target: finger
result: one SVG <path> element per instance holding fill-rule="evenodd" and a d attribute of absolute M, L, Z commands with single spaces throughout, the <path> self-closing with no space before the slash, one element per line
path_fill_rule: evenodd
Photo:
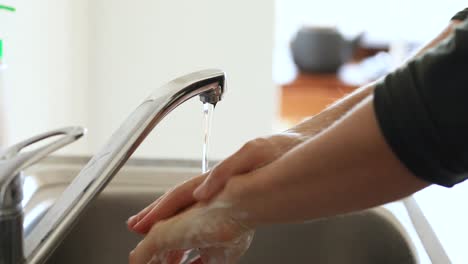
<path fill-rule="evenodd" d="M 144 218 L 162 199 L 173 192 L 176 188 L 180 188 L 186 185 L 190 184 L 191 181 L 196 180 L 197 177 L 201 177 L 204 175 L 202 175 L 193 178 L 183 183 L 179 186 L 177 186 L 167 192 L 159 197 L 152 203 L 148 206 L 142 210 L 136 215 L 129 218 L 127 222 L 130 228 L 131 228 Z"/>
<path fill-rule="evenodd" d="M 165 195 L 161 195 L 153 202 L 148 206 L 135 215 L 131 216 L 127 221 L 127 225 L 130 230 L 133 230 L 134 225 L 138 223 L 140 220 L 144 218 L 144 216 L 154 208 L 164 196 Z"/>
<path fill-rule="evenodd" d="M 204 263 L 201 258 L 202 257 L 199 257 L 197 258 L 190 263 L 191 264 L 203 264 Z"/>
<path fill-rule="evenodd" d="M 200 255 L 202 263 L 233 263 L 231 262 L 227 262 L 227 259 L 224 250 L 224 248 L 206 248 L 202 250 L 200 250 Z"/>
<path fill-rule="evenodd" d="M 184 252 L 183 250 L 175 250 L 173 251 L 168 252 L 170 253 L 157 254 L 153 254 L 153 255 L 147 264 L 180 264 L 180 261 L 181 263 Z"/>
<path fill-rule="evenodd" d="M 135 215 L 129 218 L 127 221 L 128 228 L 132 231 L 135 231 L 134 228 L 135 225 L 139 222 L 155 207 L 159 204 L 159 202 L 172 192 L 176 187 L 174 187 L 174 188 L 167 191 L 167 192 L 160 196 L 153 202 L 148 206 Z"/>
<path fill-rule="evenodd" d="M 143 234 L 147 233 L 154 224 L 159 221 L 170 217 L 174 215 L 184 209 L 196 203 L 197 201 L 193 196 L 193 192 L 203 181 L 207 175 L 203 174 L 189 180 L 178 186 L 168 193 L 141 219 L 132 227 L 133 231 Z"/>
<path fill-rule="evenodd" d="M 165 261 L 170 252 L 179 250 L 184 241 L 184 237 L 187 232 L 188 228 L 190 228 L 187 222 L 182 221 L 182 223 L 174 220 L 169 220 L 166 222 L 162 222 L 152 227 L 149 233 L 145 237 L 130 254 L 129 259 L 129 264 L 146 264 L 151 260 L 155 259 L 161 262 Z"/>
<path fill-rule="evenodd" d="M 164 263 L 171 264 L 180 264 L 181 261 L 184 256 L 184 250 L 172 250 L 174 251 L 170 251 L 168 255 L 167 255 Z"/>
<path fill-rule="evenodd" d="M 215 247 L 211 248 L 208 248 L 201 250 L 201 259 L 203 263 L 224 263 L 229 264 L 234 263 L 238 263 L 239 260 L 243 253 L 243 252 L 239 254 L 238 252 L 230 248 L 226 247 Z"/>
<path fill-rule="evenodd" d="M 193 194 L 196 199 L 200 201 L 205 201 L 210 199 L 220 191 L 223 189 L 230 177 L 248 172 L 261 166 L 266 162 L 268 155 L 263 146 L 267 143 L 261 142 L 255 142 L 251 141 L 245 145 L 235 153 L 216 166 L 210 173 L 203 183 L 195 190 Z"/>
<path fill-rule="evenodd" d="M 188 249 L 186 250 L 185 250 L 182 257 L 179 262 L 182 263 L 192 263 L 201 257 L 199 255 L 199 250 L 197 249 Z M 177 264 L 179 264 L 178 262 Z"/>
<path fill-rule="evenodd" d="M 153 258 L 146 264 L 161 264 L 161 260 L 160 262 L 157 258 Z"/>
<path fill-rule="evenodd" d="M 159 256 L 155 255 L 154 255 L 148 263 L 149 264 L 162 264 L 161 258 Z"/>
<path fill-rule="evenodd" d="M 138 264 L 157 263 L 161 263 L 160 259 L 164 257 L 157 254 L 163 254 L 163 252 L 157 252 L 157 249 L 156 244 L 151 241 L 147 238 L 146 238 L 140 242 L 133 251 L 130 252 L 129 259 L 129 264 Z"/>

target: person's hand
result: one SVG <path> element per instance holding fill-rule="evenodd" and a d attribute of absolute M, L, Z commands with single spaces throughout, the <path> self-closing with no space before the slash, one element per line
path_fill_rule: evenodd
<path fill-rule="evenodd" d="M 153 224 L 169 217 L 192 205 L 198 201 L 206 201 L 210 199 L 220 192 L 224 187 L 227 181 L 233 176 L 246 173 L 262 167 L 272 162 L 305 139 L 300 134 L 292 133 L 282 133 L 273 135 L 269 137 L 255 139 L 248 142 L 240 149 L 235 153 L 214 167 L 212 171 L 194 178 L 175 187 L 136 215 L 130 218 L 127 223 L 130 230 L 143 234 L 147 233 Z"/>
<path fill-rule="evenodd" d="M 204 181 L 194 191 L 194 197 L 200 201 L 206 201 L 210 199 L 220 192 L 226 183 L 232 176 L 246 173 L 262 167 L 272 162 L 285 153 L 304 140 L 304 139 L 300 134 L 294 133 L 280 133 L 267 137 L 254 139 L 248 142 L 234 154 L 213 168 Z"/>
<path fill-rule="evenodd" d="M 208 204 L 203 204 L 199 203 L 189 209 L 174 216 L 169 219 L 157 222 L 151 229 L 144 238 L 130 254 L 129 259 L 129 264 L 140 264 L 179 263 L 183 259 L 186 252 L 191 249 L 199 249 L 201 260 L 198 259 L 191 263 L 236 263 L 248 248 L 253 238 L 253 231 L 243 221 L 247 213 L 237 209 L 233 209 L 230 202 L 223 201 L 222 199 L 216 199 Z"/>
<path fill-rule="evenodd" d="M 202 183 L 207 176 L 207 174 L 203 174 L 180 184 L 167 192 L 137 214 L 129 218 L 127 225 L 130 230 L 142 234 L 146 234 L 155 223 L 161 220 L 168 218 L 189 207 L 195 204 L 196 201 L 192 194 L 194 189 Z"/>

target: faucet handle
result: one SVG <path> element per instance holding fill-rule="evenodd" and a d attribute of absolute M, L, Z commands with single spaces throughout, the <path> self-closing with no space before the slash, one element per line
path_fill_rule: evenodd
<path fill-rule="evenodd" d="M 64 128 L 58 129 L 37 135 L 12 146 L 3 151 L 0 155 L 0 194 L 2 194 L 9 184 L 21 171 L 41 160 L 51 153 L 75 141 L 84 135 L 86 131 L 84 128 L 78 127 L 66 127 Z M 61 137 L 48 144 L 31 151 L 22 151 L 27 147 L 41 141 L 55 136 L 59 136 Z"/>

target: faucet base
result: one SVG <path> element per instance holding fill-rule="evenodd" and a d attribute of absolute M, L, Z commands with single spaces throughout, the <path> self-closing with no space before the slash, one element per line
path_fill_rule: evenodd
<path fill-rule="evenodd" d="M 23 215 L 21 211 L 7 215 L 1 215 L 0 220 L 0 233 L 2 238 L 0 241 L 0 264 L 4 264 L 17 263 L 19 264 L 24 263 L 24 259 L 23 248 L 14 245 L 22 245 L 23 235 Z"/>

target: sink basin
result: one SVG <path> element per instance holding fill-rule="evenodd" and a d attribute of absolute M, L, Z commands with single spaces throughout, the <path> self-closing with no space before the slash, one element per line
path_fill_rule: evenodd
<path fill-rule="evenodd" d="M 376 207 L 362 212 L 316 221 L 263 228 L 258 231 L 248 252 L 242 259 L 242 264 L 253 263 L 361 263 L 421 263 L 419 248 L 408 234 L 415 231 L 407 229 L 393 212 L 385 207 Z M 170 187 L 199 173 L 199 162 L 175 160 L 130 160 L 127 164 L 85 212 L 63 242 L 50 257 L 47 263 L 85 263 L 89 264 L 100 263 L 127 263 L 129 251 L 141 240 L 140 236 L 127 231 L 125 222 L 129 216 L 135 213 L 162 194 Z M 85 163 L 86 158 L 51 158 L 25 172 L 27 176 L 25 191 L 25 236 L 28 233 Z"/>
<path fill-rule="evenodd" d="M 299 224 L 290 224 L 261 229 L 257 232 L 253 242 L 242 263 L 342 263 L 377 263 L 382 264 L 389 263 L 398 263 L 403 264 L 418 263 L 410 243 L 399 229 L 389 218 L 393 217 L 386 209 L 376 208 L 362 212 L 316 221 Z"/>

